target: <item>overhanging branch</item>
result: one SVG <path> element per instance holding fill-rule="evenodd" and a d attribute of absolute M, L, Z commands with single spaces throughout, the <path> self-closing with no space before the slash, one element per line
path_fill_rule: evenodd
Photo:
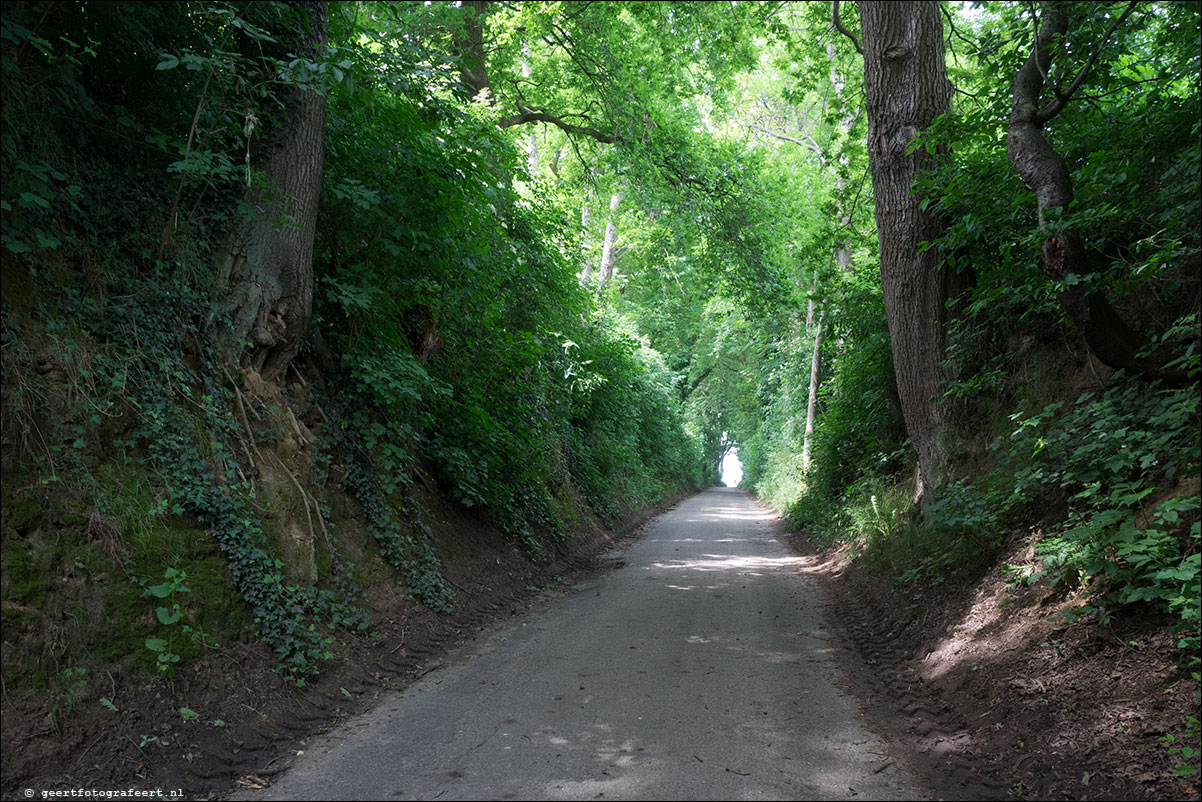
<path fill-rule="evenodd" d="M 807 140 L 793 137 L 784 134 L 753 123 L 745 124 L 747 128 L 756 130 L 775 138 L 802 146 L 821 157 L 822 153 L 821 149 L 813 139 L 807 136 Z"/>
<path fill-rule="evenodd" d="M 616 142 L 616 138 L 597 129 L 584 126 L 575 125 L 548 113 L 539 111 L 526 111 L 497 121 L 497 126 L 502 129 L 533 122 L 542 122 L 556 126 L 568 134 L 586 136 L 606 144 L 612 144 Z"/>
<path fill-rule="evenodd" d="M 859 41 L 851 31 L 844 26 L 841 20 L 839 12 L 840 1 L 836 0 L 832 4 L 832 21 L 835 28 L 850 40 L 858 53 L 863 56 L 864 52 Z"/>
<path fill-rule="evenodd" d="M 1114 20 L 1087 61 L 1081 68 L 1068 88 L 1062 91 L 1056 85 L 1055 90 L 1055 97 L 1036 114 L 1036 120 L 1041 124 L 1049 121 L 1062 111 L 1088 75 L 1092 69 L 1094 64 L 1116 29 L 1123 23 L 1136 7 L 1136 0 L 1132 0 L 1128 5 L 1121 16 Z"/>

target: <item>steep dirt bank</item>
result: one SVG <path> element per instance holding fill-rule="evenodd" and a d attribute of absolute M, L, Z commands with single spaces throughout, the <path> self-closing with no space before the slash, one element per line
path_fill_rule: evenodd
<path fill-rule="evenodd" d="M 1197 775 L 1179 778 L 1174 771 L 1180 761 L 1159 738 L 1172 731 L 1181 738 L 1186 715 L 1197 715 L 1196 687 L 1184 669 L 1184 657 L 1166 620 L 1157 615 L 1118 618 L 1107 628 L 1090 622 L 1067 625 L 1058 613 L 1068 600 L 1039 587 L 1016 591 L 1004 582 L 1000 568 L 1028 547 L 1023 543 L 997 561 L 998 569 L 948 585 L 900 588 L 889 578 L 872 574 L 850 559 L 846 549 L 818 549 L 804 534 L 781 529 L 780 536 L 811 563 L 803 572 L 820 580 L 832 629 L 841 636 L 843 661 L 851 687 L 866 704 L 871 726 L 893 741 L 906 761 L 951 799 L 1109 799 L 1142 800 L 1198 799 Z"/>
<path fill-rule="evenodd" d="M 82 699 L 56 729 L 46 723 L 44 697 L 4 694 L 3 798 L 24 798 L 25 791 L 122 788 L 180 790 L 188 799 L 218 797 L 236 786 L 255 787 L 285 767 L 312 735 L 369 706 L 382 691 L 398 688 L 438 666 L 440 659 L 498 619 L 521 613 L 540 596 L 573 579 L 603 569 L 607 550 L 634 535 L 648 518 L 671 504 L 633 514 L 609 531 L 581 512 L 574 537 L 558 544 L 547 562 L 536 565 L 518 552 L 513 543 L 463 510 L 427 492 L 421 500 L 444 573 L 456 592 L 455 611 L 442 615 L 413 603 L 397 589 L 394 600 L 373 595 L 370 604 L 378 643 L 347 641 L 338 659 L 325 664 L 320 679 L 301 689 L 273 671 L 274 656 L 259 642 L 233 644 L 186 664 L 171 681 L 149 676 L 135 687 L 101 684 L 113 709 Z"/>

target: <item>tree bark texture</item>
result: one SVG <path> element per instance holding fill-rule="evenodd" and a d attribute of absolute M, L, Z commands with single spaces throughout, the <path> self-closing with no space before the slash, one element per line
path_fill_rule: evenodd
<path fill-rule="evenodd" d="M 464 28 L 457 37 L 455 47 L 460 60 L 460 80 L 465 88 L 468 99 L 473 99 L 486 89 L 492 91 L 487 70 L 483 36 L 483 23 L 488 4 L 487 0 L 465 0 L 461 5 L 464 15 Z"/>
<path fill-rule="evenodd" d="M 944 351 L 947 288 L 936 248 L 919 253 L 919 242 L 936 240 L 946 227 L 939 218 L 922 210 L 910 187 L 926 155 L 924 150 L 906 154 L 914 138 L 951 107 L 953 90 L 945 71 L 943 31 L 937 2 L 859 2 L 865 59 L 866 97 L 869 121 L 868 146 L 878 231 L 883 292 L 899 395 L 906 428 L 917 453 L 920 496 L 942 484 L 946 478 L 945 422 L 940 389 Z"/>
<path fill-rule="evenodd" d="M 219 275 L 224 292 L 220 309 L 230 320 L 230 328 L 218 334 L 219 346 L 227 361 L 256 370 L 269 379 L 281 378 L 303 342 L 310 321 L 313 287 L 312 254 L 323 169 L 323 135 L 327 98 L 318 91 L 296 87 L 287 89 L 282 123 L 265 137 L 267 145 L 256 166 L 261 170 L 267 185 L 250 188 L 242 203 L 255 213 L 250 219 L 238 217 L 220 254 Z M 326 2 L 296 2 L 302 28 L 288 44 L 297 55 L 315 62 L 324 59 L 328 20 Z"/>
<path fill-rule="evenodd" d="M 1074 198 L 1070 170 L 1044 134 L 1044 126 L 1068 104 L 1073 88 L 1055 91 L 1055 98 L 1041 108 L 1041 96 L 1052 65 L 1052 53 L 1057 39 L 1064 38 L 1070 21 L 1063 5 L 1046 1 L 1041 7 L 1038 31 L 1029 56 L 1014 78 L 1006 154 L 1028 188 L 1036 195 L 1041 230 L 1047 235 L 1041 250 L 1048 279 L 1059 281 L 1071 274 L 1084 277 L 1095 270 L 1079 236 L 1065 225 L 1051 231 L 1043 219 L 1047 210 L 1060 210 L 1062 222 Z M 1058 293 L 1060 302 L 1095 355 L 1104 363 L 1116 369 L 1126 369 L 1149 380 L 1160 379 L 1172 384 L 1185 384 L 1190 380 L 1185 370 L 1170 370 L 1163 367 L 1172 354 L 1149 352 L 1147 340 L 1124 321 L 1100 289 L 1088 293 L 1080 282 L 1063 284 Z M 1075 87 L 1088 71 L 1088 64 L 1082 70 Z M 1126 13 L 1111 26 L 1111 31 L 1126 18 Z"/>

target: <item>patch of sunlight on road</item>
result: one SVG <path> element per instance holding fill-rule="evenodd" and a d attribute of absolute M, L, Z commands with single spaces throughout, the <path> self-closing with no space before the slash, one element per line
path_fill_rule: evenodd
<path fill-rule="evenodd" d="M 716 539 L 704 538 L 674 538 L 666 542 L 677 543 L 703 543 L 707 544 L 724 543 L 746 543 L 757 542 L 760 538 L 738 538 L 729 537 Z"/>
<path fill-rule="evenodd" d="M 742 506 L 744 507 L 725 506 L 716 508 L 711 506 L 709 511 L 683 519 L 685 523 L 695 523 L 728 520 L 751 521 L 771 519 L 775 517 L 773 513 L 752 507 Z"/>
<path fill-rule="evenodd" d="M 704 559 L 688 560 L 674 560 L 651 563 L 646 569 L 682 569 L 706 572 L 719 571 L 739 571 L 772 570 L 803 565 L 805 559 L 798 557 L 781 557 L 777 558 L 765 557 L 703 555 Z"/>
<path fill-rule="evenodd" d="M 596 762 L 596 769 L 607 779 L 578 779 L 568 776 L 554 779 L 542 786 L 544 797 L 550 799 L 594 799 L 598 798 L 635 799 L 644 797 L 643 787 L 654 783 L 656 774 L 662 767 L 662 760 L 652 756 L 651 751 L 634 738 L 623 738 L 615 731 L 619 727 L 599 723 L 592 726 L 596 732 L 582 731 L 573 738 L 550 727 L 543 727 L 534 733 L 534 738 L 526 737 L 533 745 L 544 739 L 551 748 L 558 750 L 556 758 L 565 752 L 578 751 L 591 752 Z"/>

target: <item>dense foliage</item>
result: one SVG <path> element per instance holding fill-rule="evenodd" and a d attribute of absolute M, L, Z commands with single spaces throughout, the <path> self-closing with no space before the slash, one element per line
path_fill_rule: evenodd
<path fill-rule="evenodd" d="M 440 9 L 348 4 L 331 9 L 328 59 L 311 63 L 282 49 L 299 17 L 286 4 L 32 5 L 6 9 L 4 20 L 4 431 L 6 480 L 5 564 L 22 573 L 4 591 L 17 602 L 40 599 L 45 575 L 66 556 L 63 545 L 29 564 L 12 513 L 24 501 L 81 510 L 88 532 L 104 531 L 132 584 L 113 588 L 106 605 L 132 605 L 169 572 L 191 599 L 176 613 L 167 610 L 129 651 L 170 672 L 183 646 L 170 638 L 185 616 L 205 616 L 225 594 L 186 585 L 200 574 L 179 539 L 190 520 L 209 530 L 263 638 L 299 682 L 330 654 L 332 628 L 366 629 L 361 570 L 347 558 L 354 534 L 331 506 L 331 493 L 344 492 L 359 506 L 379 553 L 415 598 L 439 610 L 455 603 L 416 507 L 414 476 L 428 474 L 449 497 L 491 519 L 534 558 L 544 554 L 573 518 L 573 485 L 606 522 L 698 484 L 704 472 L 696 441 L 684 432 L 674 377 L 640 335 L 579 287 L 563 206 L 552 196 L 520 192 L 518 152 L 480 106 L 463 103 L 450 54 L 418 44 L 420 31 Z M 216 348 L 224 291 L 215 270 L 224 233 L 243 214 L 242 187 L 261 181 L 253 154 L 270 146 L 271 124 L 287 123 L 287 92 L 297 86 L 328 95 L 322 200 L 314 248 L 314 311 L 308 347 L 278 392 L 224 363 Z M 5 666 L 21 684 L 55 685 L 53 666 L 72 661 L 76 645 L 53 638 Z M 317 545 L 289 543 L 287 516 L 300 516 Z M 270 489 L 273 474 L 282 484 L 292 499 Z"/>

